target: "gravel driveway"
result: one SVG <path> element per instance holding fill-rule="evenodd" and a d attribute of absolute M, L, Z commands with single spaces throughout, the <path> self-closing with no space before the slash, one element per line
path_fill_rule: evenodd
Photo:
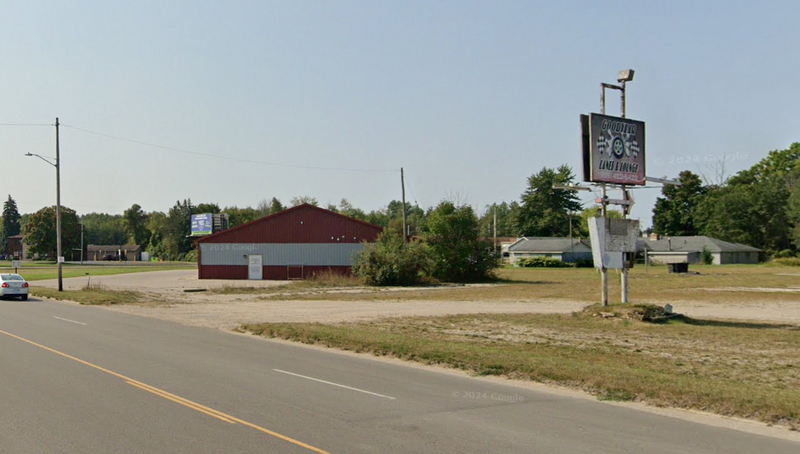
<path fill-rule="evenodd" d="M 284 285 L 285 281 L 199 280 L 195 270 L 171 270 L 91 277 L 92 286 L 98 285 L 106 289 L 135 290 L 143 291 L 156 302 L 171 302 L 169 304 L 108 306 L 112 310 L 173 321 L 184 324 L 230 330 L 244 323 L 267 322 L 337 322 L 408 316 L 428 316 L 477 313 L 569 313 L 580 309 L 592 302 L 563 299 L 542 299 L 523 301 L 348 301 L 259 300 L 258 295 L 239 294 L 187 293 L 185 289 L 222 288 L 229 286 L 264 287 Z M 800 298 L 796 301 L 759 301 L 755 292 L 750 302 L 725 304 L 700 301 L 672 301 L 675 311 L 697 318 L 739 319 L 800 324 Z M 64 283 L 66 289 L 85 288 L 88 278 L 65 278 Z M 56 287 L 57 280 L 33 281 L 34 286 Z"/>

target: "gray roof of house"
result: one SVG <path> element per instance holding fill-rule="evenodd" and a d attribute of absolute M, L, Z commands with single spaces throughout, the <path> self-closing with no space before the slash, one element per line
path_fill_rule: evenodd
<path fill-rule="evenodd" d="M 87 251 L 115 251 L 119 250 L 136 251 L 140 250 L 142 246 L 138 245 L 127 244 L 125 245 L 97 245 L 91 244 L 87 246 Z"/>
<path fill-rule="evenodd" d="M 760 249 L 744 244 L 729 242 L 706 236 L 674 236 L 657 240 L 646 240 L 647 247 L 650 251 L 657 252 L 666 252 L 670 251 L 679 252 L 691 252 L 707 250 L 712 253 L 725 252 L 760 252 Z"/>
<path fill-rule="evenodd" d="M 532 252 L 553 253 L 570 252 L 574 249 L 577 252 L 585 252 L 588 247 L 589 251 L 591 247 L 587 241 L 573 238 L 551 237 L 524 237 L 519 239 L 509 247 L 509 251 L 514 252 Z"/>

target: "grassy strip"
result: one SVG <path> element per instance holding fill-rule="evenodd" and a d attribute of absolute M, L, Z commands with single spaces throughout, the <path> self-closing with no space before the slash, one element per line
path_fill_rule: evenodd
<path fill-rule="evenodd" d="M 586 315 L 517 315 L 498 314 L 394 319 L 385 321 L 329 325 L 311 323 L 243 324 L 242 330 L 260 335 L 286 339 L 452 367 L 483 375 L 500 375 L 580 388 L 603 399 L 643 401 L 654 405 L 690 408 L 755 419 L 800 428 L 800 362 L 800 331 L 797 327 L 688 320 L 657 325 L 631 320 L 597 318 Z"/>
<path fill-rule="evenodd" d="M 108 290 L 100 288 L 93 288 L 78 290 L 67 290 L 60 292 L 54 289 L 39 287 L 32 287 L 30 290 L 31 295 L 58 300 L 74 301 L 84 305 L 98 305 L 131 304 L 144 302 L 143 296 L 140 292 L 132 291 Z"/>
<path fill-rule="evenodd" d="M 785 258 L 778 258 L 774 259 L 769 263 L 783 266 L 789 266 L 800 267 L 800 257 L 787 257 Z"/>
<path fill-rule="evenodd" d="M 265 287 L 257 287 L 239 286 L 233 285 L 209 289 L 209 293 L 226 294 L 281 294 L 297 292 L 304 292 L 317 289 L 336 289 L 358 287 L 365 285 L 363 279 L 352 276 L 329 272 L 324 272 L 316 275 L 309 279 L 294 281 L 287 284 Z"/>
<path fill-rule="evenodd" d="M 387 292 L 382 288 L 360 292 L 330 292 L 318 285 L 319 291 L 314 294 L 292 291 L 303 289 L 299 286 L 285 287 L 283 293 L 267 290 L 251 293 L 263 293 L 267 299 L 289 300 L 293 299 L 308 300 L 379 301 L 391 300 L 402 301 L 414 300 L 441 301 L 525 301 L 537 299 L 565 299 L 590 302 L 597 301 L 599 288 L 599 276 L 595 269 L 582 268 L 556 269 L 546 268 L 504 268 L 497 270 L 497 285 L 466 286 L 462 287 L 405 289 L 401 292 Z M 668 273 L 665 265 L 634 268 L 630 274 L 630 293 L 632 301 L 641 302 L 673 303 L 681 301 L 696 301 L 726 303 L 736 302 L 745 303 L 752 302 L 755 296 L 759 301 L 796 301 L 799 293 L 759 291 L 763 288 L 787 289 L 797 285 L 797 268 L 777 265 L 734 265 L 714 266 L 692 265 L 691 269 L 695 274 L 681 275 Z M 609 284 L 611 295 L 619 295 L 619 280 L 612 275 Z M 750 292 L 737 291 L 743 287 L 754 288 Z M 303 285 L 315 286 L 314 282 Z"/>
<path fill-rule="evenodd" d="M 80 265 L 65 265 L 62 270 L 63 278 L 91 276 L 113 275 L 122 274 L 144 272 L 189 269 L 193 269 L 197 265 L 173 265 L 129 266 L 120 266 L 106 265 L 102 266 Z M 17 270 L 26 280 L 31 281 L 53 279 L 57 278 L 57 266 L 29 265 L 28 267 L 24 266 Z M 7 273 L 13 273 L 15 269 L 8 267 L 0 267 L 0 272 Z"/>

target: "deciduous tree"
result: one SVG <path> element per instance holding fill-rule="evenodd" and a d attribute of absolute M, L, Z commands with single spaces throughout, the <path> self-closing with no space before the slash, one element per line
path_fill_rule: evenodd
<path fill-rule="evenodd" d="M 477 281 L 488 278 L 492 270 L 496 265 L 496 260 L 492 250 L 491 242 L 480 238 L 478 220 L 471 207 L 466 205 L 456 206 L 451 202 L 446 201 L 441 203 L 429 213 L 424 238 L 431 250 L 432 258 L 432 273 L 438 280 L 457 282 Z"/>
<path fill-rule="evenodd" d="M 84 226 L 84 236 L 85 244 L 115 245 L 124 244 L 127 240 L 124 223 L 122 216 L 103 213 L 89 213 L 81 216 L 80 221 Z"/>
<path fill-rule="evenodd" d="M 554 186 L 564 186 L 573 183 L 574 176 L 570 167 L 563 165 L 556 169 L 544 168 L 539 172 L 529 177 L 527 188 L 521 197 L 521 206 L 516 212 L 515 224 L 517 236 L 541 236 L 545 237 L 560 236 L 567 236 L 569 230 L 568 213 L 581 210 L 581 204 L 573 191 L 555 188 Z"/>
<path fill-rule="evenodd" d="M 56 206 L 43 208 L 31 215 L 22 232 L 29 247 L 29 253 L 55 259 L 57 250 L 56 215 Z M 74 210 L 61 206 L 62 254 L 67 257 L 70 251 L 80 247 L 80 231 L 78 218 Z"/>
<path fill-rule="evenodd" d="M 680 236 L 691 236 L 699 234 L 699 227 L 695 219 L 696 210 L 708 191 L 703 185 L 700 177 L 687 170 L 680 173 L 678 179 L 681 185 L 664 185 L 662 192 L 663 197 L 657 198 L 653 213 L 653 228 L 654 232 L 661 235 Z"/>
<path fill-rule="evenodd" d="M 146 226 L 147 220 L 147 216 L 139 204 L 133 204 L 130 208 L 124 211 L 123 216 L 123 224 L 128 242 L 134 244 L 139 245 L 144 249 L 147 245 L 147 241 L 149 238 L 149 233 Z"/>
<path fill-rule="evenodd" d="M 304 204 L 309 204 L 314 206 L 318 206 L 318 202 L 316 198 L 309 196 L 303 195 L 305 196 L 297 196 L 291 199 L 291 203 L 292 207 Z"/>

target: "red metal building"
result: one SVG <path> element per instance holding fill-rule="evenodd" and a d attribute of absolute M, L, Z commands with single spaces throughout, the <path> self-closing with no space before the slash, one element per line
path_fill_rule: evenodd
<path fill-rule="evenodd" d="M 303 204 L 269 216 L 197 240 L 198 252 L 198 278 L 203 279 L 272 279 L 276 280 L 308 278 L 322 271 L 351 273 L 354 255 L 362 249 L 364 242 L 374 242 L 383 228 L 308 204 Z"/>

